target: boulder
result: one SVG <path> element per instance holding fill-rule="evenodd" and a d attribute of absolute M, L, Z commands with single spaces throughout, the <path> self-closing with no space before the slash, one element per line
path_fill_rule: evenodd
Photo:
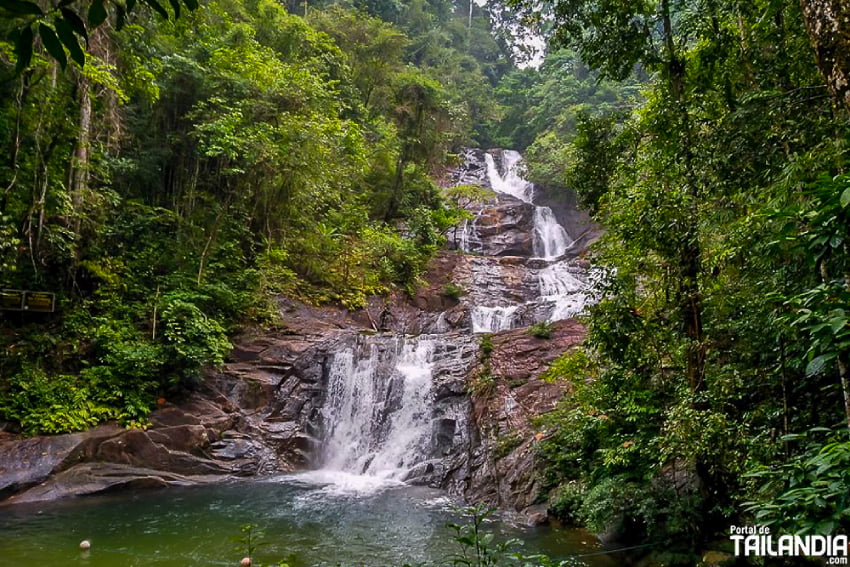
<path fill-rule="evenodd" d="M 24 438 L 12 437 L 0 442 L 0 499 L 27 489 L 44 481 L 52 474 L 60 472 L 79 460 L 85 458 L 92 445 L 120 434 L 124 430 L 113 424 L 106 424 L 85 432 L 63 435 Z"/>

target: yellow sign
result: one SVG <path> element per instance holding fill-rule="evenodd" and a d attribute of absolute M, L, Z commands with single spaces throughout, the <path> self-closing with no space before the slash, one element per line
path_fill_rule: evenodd
<path fill-rule="evenodd" d="M 23 310 L 24 306 L 24 292 L 19 290 L 0 290 L 0 309 L 5 310 Z"/>
<path fill-rule="evenodd" d="M 15 290 L 0 290 L 0 310 L 30 311 L 37 312 L 53 312 L 55 309 L 55 293 L 31 291 Z"/>
<path fill-rule="evenodd" d="M 26 292 L 24 303 L 24 309 L 29 311 L 42 312 L 54 312 L 54 306 L 55 294 L 43 292 Z"/>

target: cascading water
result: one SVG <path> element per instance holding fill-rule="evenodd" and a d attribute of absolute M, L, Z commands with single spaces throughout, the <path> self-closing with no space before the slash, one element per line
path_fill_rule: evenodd
<path fill-rule="evenodd" d="M 323 410 L 323 418 L 327 426 L 323 450 L 323 469 L 390 479 L 403 480 L 410 469 L 427 456 L 431 437 L 431 391 L 434 341 L 401 337 L 358 337 L 356 345 L 334 354 L 330 365 L 327 401 Z"/>
<path fill-rule="evenodd" d="M 541 301 L 551 304 L 552 309 L 548 319 L 552 321 L 564 319 L 579 314 L 591 300 L 591 296 L 588 292 L 588 284 L 586 280 L 584 270 L 571 266 L 567 263 L 559 262 L 546 267 L 538 272 Z"/>
<path fill-rule="evenodd" d="M 443 313 L 430 322 L 427 333 L 417 337 L 394 334 L 360 335 L 345 341 L 329 358 L 326 366 L 327 394 L 321 410 L 322 438 L 318 479 L 344 489 L 369 490 L 399 481 L 428 482 L 430 471 L 438 469 L 447 448 L 464 445 L 466 401 L 449 405 L 440 399 L 448 391 L 462 392 L 468 365 L 477 355 L 477 344 L 468 333 L 451 335 L 452 322 Z M 564 257 L 572 241 L 549 207 L 533 205 L 534 186 L 521 177 L 521 155 L 513 151 L 503 151 L 499 156 L 489 152 L 466 169 L 467 181 L 488 184 L 499 194 L 510 195 L 511 222 L 495 225 L 491 207 L 482 207 L 473 220 L 462 227 L 459 242 L 461 250 L 480 253 L 467 259 L 469 288 L 462 301 L 469 303 L 472 333 L 497 332 L 540 321 L 562 319 L 579 313 L 588 301 L 586 269 Z M 494 258 L 485 252 L 494 238 L 504 243 L 503 226 L 511 225 L 513 237 L 525 241 L 526 257 Z M 517 289 L 503 294 L 505 281 L 514 281 Z M 445 380 L 459 379 L 459 385 L 447 389 Z"/>
<path fill-rule="evenodd" d="M 511 195 L 527 203 L 531 203 L 533 199 L 533 184 L 522 178 L 519 174 L 521 156 L 518 152 L 511 150 L 503 150 L 502 155 L 502 168 L 504 175 L 500 173 L 499 169 L 496 164 L 495 159 L 491 153 L 485 154 L 488 180 L 492 189 L 498 193 Z"/>
<path fill-rule="evenodd" d="M 558 223 L 552 210 L 548 207 L 542 206 L 535 207 L 534 220 L 534 250 L 535 256 L 550 260 L 557 258 L 565 253 L 567 249 L 572 242 L 564 228 Z"/>
<path fill-rule="evenodd" d="M 521 176 L 521 154 L 510 150 L 501 150 L 497 158 L 492 151 L 484 154 L 487 182 L 492 189 L 501 195 L 509 195 L 534 207 L 532 248 L 534 258 L 546 261 L 546 265 L 529 267 L 528 272 L 535 273 L 539 292 L 519 303 L 506 303 L 505 297 L 488 297 L 484 294 L 479 293 L 473 303 L 471 311 L 472 332 L 476 333 L 485 332 L 496 332 L 543 320 L 558 320 L 574 316 L 582 311 L 590 299 L 587 289 L 587 270 L 561 259 L 573 243 L 568 233 L 557 220 L 551 207 L 534 205 L 534 186 Z M 465 251 L 471 251 L 468 234 L 474 234 L 475 223 L 465 227 L 461 247 Z M 496 263 L 489 266 L 490 272 L 501 269 Z M 489 280 L 479 274 L 478 278 L 485 286 Z"/>
<path fill-rule="evenodd" d="M 492 189 L 498 193 L 507 194 L 533 205 L 534 191 L 534 185 L 520 176 L 522 156 L 517 152 L 512 150 L 503 150 L 501 154 L 502 168 L 504 174 L 500 172 L 495 159 L 491 153 L 485 154 L 488 180 Z M 564 254 L 572 241 L 564 228 L 558 222 L 551 208 L 544 206 L 535 206 L 534 215 L 534 255 L 549 260 L 554 259 Z"/>
<path fill-rule="evenodd" d="M 472 220 L 464 220 L 458 245 L 459 249 L 465 252 L 475 252 L 480 243 L 480 238 L 477 231 L 477 223 L 485 207 L 481 207 Z"/>
<path fill-rule="evenodd" d="M 482 306 L 476 306 L 471 313 L 473 333 L 492 332 L 496 332 L 513 328 L 514 316 L 519 306 L 514 305 L 512 306 L 496 306 L 492 307 Z"/>

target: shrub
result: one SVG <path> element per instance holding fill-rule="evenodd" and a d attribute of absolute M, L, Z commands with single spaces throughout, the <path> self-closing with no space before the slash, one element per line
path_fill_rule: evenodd
<path fill-rule="evenodd" d="M 528 333 L 537 338 L 542 339 L 550 339 L 552 335 L 553 329 L 553 323 L 549 321 L 542 321 L 529 326 Z"/>
<path fill-rule="evenodd" d="M 442 292 L 443 296 L 452 300 L 457 301 L 464 295 L 467 293 L 464 288 L 456 284 L 449 282 L 443 287 Z"/>
<path fill-rule="evenodd" d="M 492 338 L 492 334 L 487 334 L 482 335 L 480 344 L 480 348 L 484 359 L 488 358 L 492 353 L 494 349 L 494 346 Z"/>
<path fill-rule="evenodd" d="M 163 297 L 162 321 L 163 335 L 166 351 L 172 363 L 183 376 L 191 376 L 202 366 L 209 363 L 218 364 L 223 362 L 225 355 L 232 346 L 227 339 L 224 328 L 218 321 L 209 317 L 194 303 L 188 300 L 191 296 L 178 290 Z"/>

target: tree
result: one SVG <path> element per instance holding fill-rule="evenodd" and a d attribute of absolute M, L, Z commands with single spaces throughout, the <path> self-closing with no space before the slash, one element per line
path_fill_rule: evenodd
<path fill-rule="evenodd" d="M 850 5 L 840 0 L 801 0 L 801 4 L 806 26 L 815 54 L 817 65 L 833 95 L 840 102 L 850 109 Z"/>
<path fill-rule="evenodd" d="M 604 299 L 590 311 L 585 372 L 595 377 L 565 407 L 552 455 L 560 474 L 582 487 L 577 513 L 588 521 L 610 501 L 610 481 L 634 487 L 627 513 L 648 538 L 698 542 L 756 494 L 745 474 L 803 457 L 789 435 L 815 427 L 834 428 L 846 418 L 846 267 L 841 197 L 847 167 L 845 109 L 835 109 L 813 59 L 802 8 L 797 3 L 680 1 L 640 2 L 562 0 L 550 3 L 556 28 L 554 40 L 566 43 L 604 77 L 623 78 L 634 72 L 646 73 L 646 88 L 634 111 L 583 120 L 561 140 L 554 134 L 539 138 L 529 156 L 541 169 L 565 176 L 578 188 L 606 231 L 596 251 L 595 261 L 612 269 Z M 833 498 L 830 491 L 814 477 L 805 497 Z M 696 481 L 686 487 L 670 480 L 682 474 Z M 565 464 L 580 457 L 580 467 Z"/>

